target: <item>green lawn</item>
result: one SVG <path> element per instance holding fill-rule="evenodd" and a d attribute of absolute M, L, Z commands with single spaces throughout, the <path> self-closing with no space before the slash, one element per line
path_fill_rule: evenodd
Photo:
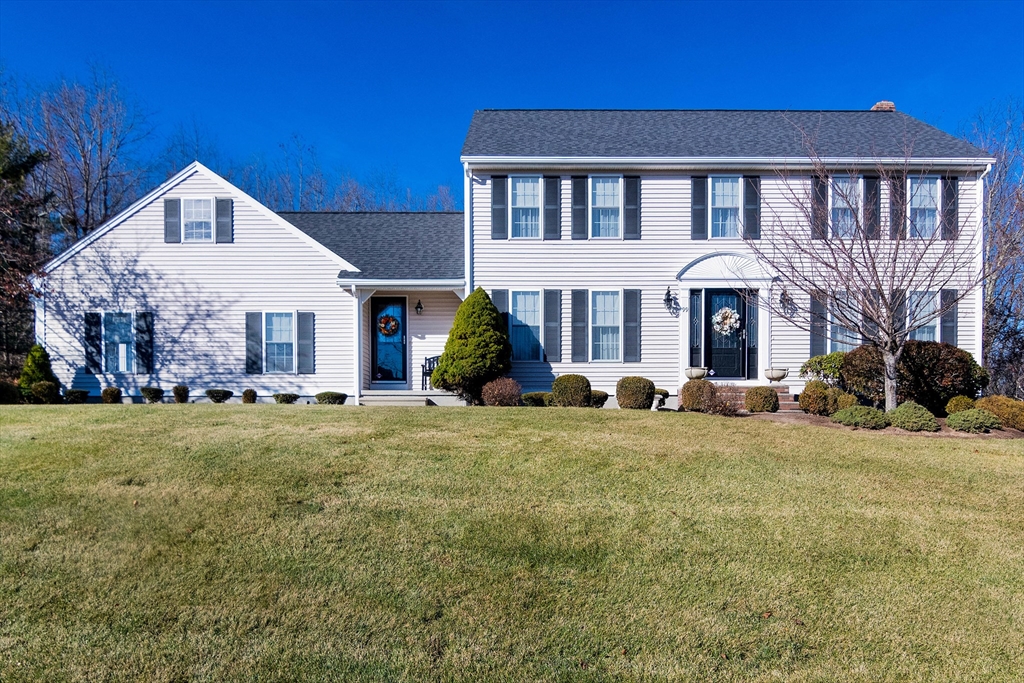
<path fill-rule="evenodd" d="M 84 406 L 0 408 L 0 680 L 734 680 L 738 681 L 1019 680 L 1024 668 L 1024 441 L 901 436 L 685 414 L 581 409 L 351 408 L 261 405 Z"/>

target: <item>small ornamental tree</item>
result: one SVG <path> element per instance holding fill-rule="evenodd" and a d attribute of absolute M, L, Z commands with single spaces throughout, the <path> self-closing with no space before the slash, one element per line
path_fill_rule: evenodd
<path fill-rule="evenodd" d="M 60 383 L 52 371 L 51 362 L 48 352 L 42 345 L 37 344 L 32 346 L 26 358 L 19 380 L 19 387 L 26 396 L 30 395 L 32 386 L 39 382 L 51 382 L 59 387 Z"/>
<path fill-rule="evenodd" d="M 505 321 L 484 290 L 478 287 L 458 308 L 446 345 L 437 365 L 431 376 L 431 384 L 436 388 L 454 393 L 463 399 L 478 405 L 482 403 L 481 393 L 484 385 L 508 373 L 511 368 L 511 347 Z"/>

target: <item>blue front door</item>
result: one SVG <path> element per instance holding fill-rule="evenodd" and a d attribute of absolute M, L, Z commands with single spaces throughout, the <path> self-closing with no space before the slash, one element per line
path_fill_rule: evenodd
<path fill-rule="evenodd" d="M 405 298 L 385 297 L 372 297 L 371 302 L 371 337 L 372 341 L 371 382 L 407 382 L 406 346 L 406 302 Z"/>

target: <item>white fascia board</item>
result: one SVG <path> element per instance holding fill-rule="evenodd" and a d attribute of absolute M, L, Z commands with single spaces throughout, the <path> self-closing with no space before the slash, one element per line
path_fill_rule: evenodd
<path fill-rule="evenodd" d="M 939 167 L 946 169 L 981 171 L 996 159 L 985 157 L 980 158 L 870 157 L 824 157 L 813 160 L 807 157 L 785 157 L 777 158 L 755 157 L 579 157 L 565 156 L 553 157 L 531 156 L 461 156 L 463 164 L 476 170 L 549 167 L 566 168 L 633 168 L 647 170 L 705 170 L 710 168 L 733 169 L 746 169 L 813 168 L 815 163 L 838 167 L 872 165 L 888 165 L 918 169 Z"/>
<path fill-rule="evenodd" d="M 354 287 L 358 289 L 396 289 L 429 290 L 450 290 L 463 289 L 467 282 L 463 279 L 379 279 L 338 277 L 336 282 L 341 287 Z"/>

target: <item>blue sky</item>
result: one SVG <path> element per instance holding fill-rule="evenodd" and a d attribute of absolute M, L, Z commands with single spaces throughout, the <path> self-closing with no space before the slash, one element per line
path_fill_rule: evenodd
<path fill-rule="evenodd" d="M 384 170 L 419 194 L 445 182 L 461 193 L 460 148 L 473 111 L 479 108 L 655 108 L 864 109 L 881 99 L 893 99 L 899 109 L 952 133 L 984 108 L 1024 97 L 1024 0 L 995 2 L 701 3 L 467 3 L 186 2 L 74 3 L 1 1 L 0 6 L 0 58 L 7 73 L 42 85 L 58 77 L 83 75 L 90 60 L 106 66 L 153 114 L 154 123 L 166 134 L 179 122 L 196 120 L 231 158 L 243 159 L 257 153 L 273 154 L 278 144 L 297 132 L 318 147 L 324 163 L 362 177 Z"/>

